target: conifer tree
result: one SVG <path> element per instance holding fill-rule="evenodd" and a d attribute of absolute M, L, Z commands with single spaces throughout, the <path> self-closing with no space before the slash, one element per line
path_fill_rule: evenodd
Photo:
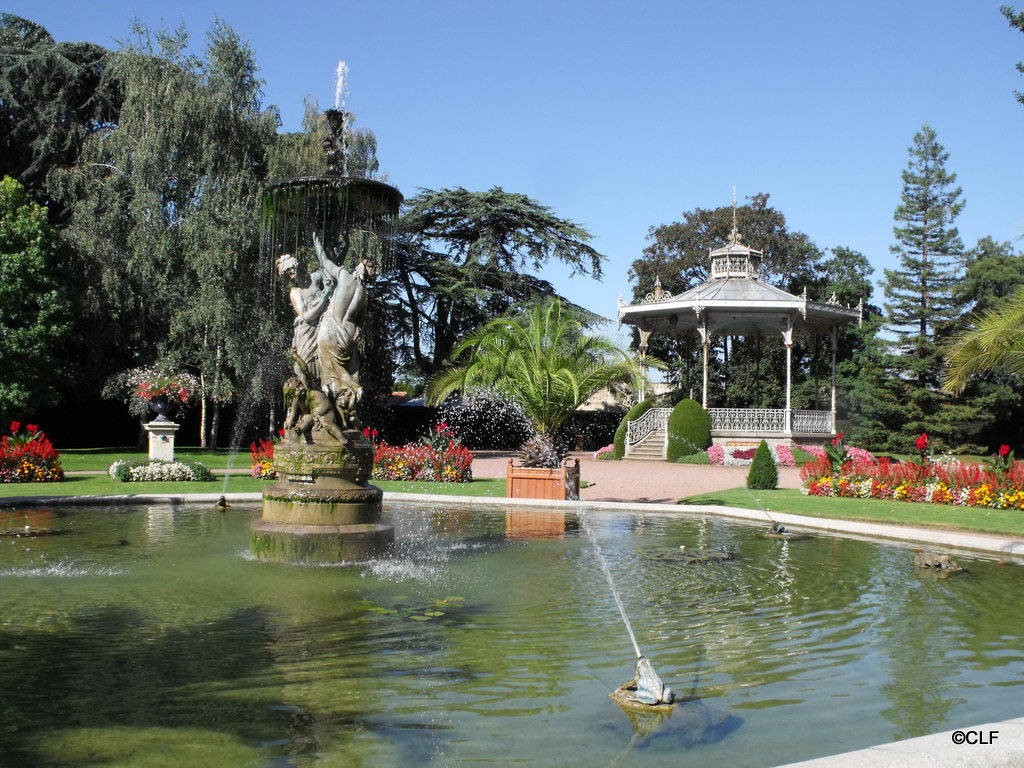
<path fill-rule="evenodd" d="M 958 310 L 953 300 L 953 290 L 959 275 L 959 267 L 964 249 L 954 222 L 964 205 L 961 187 L 955 186 L 956 174 L 945 169 L 949 154 L 937 140 L 935 131 L 926 124 L 914 137 L 909 153 L 909 162 L 902 174 L 903 191 L 894 215 L 896 223 L 893 230 L 897 242 L 890 250 L 899 257 L 899 270 L 885 270 L 884 291 L 888 324 L 897 337 L 901 351 L 908 356 L 907 371 L 919 387 L 937 386 L 941 356 L 936 344 L 937 337 L 948 334 L 950 322 L 958 316 Z"/>
<path fill-rule="evenodd" d="M 896 243 L 891 250 L 899 259 L 899 269 L 886 270 L 883 285 L 887 326 L 896 338 L 895 351 L 900 354 L 889 367 L 907 387 L 902 428 L 904 438 L 913 432 L 925 431 L 939 438 L 938 443 L 951 447 L 963 445 L 966 428 L 976 415 L 970 407 L 951 402 L 940 390 L 942 363 L 941 341 L 954 330 L 959 308 L 954 298 L 954 289 L 961 275 L 964 249 L 954 222 L 964 206 L 961 188 L 955 184 L 957 175 L 946 168 L 949 154 L 939 142 L 933 129 L 926 124 L 914 136 L 907 165 L 902 174 L 903 188 L 900 202 L 894 213 Z"/>

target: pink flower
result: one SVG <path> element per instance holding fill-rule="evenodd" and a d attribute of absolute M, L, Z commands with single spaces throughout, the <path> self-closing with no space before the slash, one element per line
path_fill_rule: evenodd
<path fill-rule="evenodd" d="M 914 445 L 918 451 L 925 451 L 928 447 L 928 443 L 929 439 L 927 433 L 922 433 L 915 441 Z"/>
<path fill-rule="evenodd" d="M 1001 444 L 998 450 L 998 455 L 1005 457 L 1010 453 L 1010 446 L 1006 444 Z"/>

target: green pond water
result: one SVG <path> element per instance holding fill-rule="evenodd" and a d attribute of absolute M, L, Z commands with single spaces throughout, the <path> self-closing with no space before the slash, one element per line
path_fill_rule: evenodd
<path fill-rule="evenodd" d="M 351 567 L 305 568 L 260 563 L 248 555 L 248 530 L 259 510 L 237 506 L 227 513 L 191 507 L 154 506 L 33 512 L 29 524 L 63 530 L 63 536 L 0 539 L 0 766 L 562 766 L 768 766 L 1024 714 L 1024 569 L 1018 564 L 962 557 L 967 573 L 941 580 L 914 572 L 910 549 L 825 537 L 789 542 L 761 538 L 764 527 L 709 518 L 590 513 L 590 518 L 643 649 L 667 684 L 697 699 L 678 705 L 670 718 L 630 717 L 607 694 L 633 675 L 634 653 L 592 547 L 570 514 L 565 535 L 531 533 L 527 517 L 494 512 L 391 506 L 398 552 L 390 559 Z M 678 545 L 736 552 L 728 563 L 686 563 Z M 0 528 L 22 525 L 22 513 L 0 512 Z"/>

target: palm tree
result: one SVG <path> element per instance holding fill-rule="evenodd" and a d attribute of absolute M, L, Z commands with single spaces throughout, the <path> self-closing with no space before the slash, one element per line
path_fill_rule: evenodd
<path fill-rule="evenodd" d="M 499 317 L 486 323 L 467 337 L 453 352 L 457 363 L 429 381 L 426 391 L 429 401 L 436 404 L 455 391 L 467 392 L 479 388 L 491 388 L 520 405 L 537 432 L 549 436 L 583 403 L 602 388 L 626 382 L 636 386 L 643 380 L 643 370 L 636 360 L 612 342 L 602 337 L 586 334 L 584 324 L 579 315 L 564 307 L 559 299 L 537 303 L 518 316 Z"/>
<path fill-rule="evenodd" d="M 998 368 L 1014 376 L 1024 376 L 1024 289 L 1019 289 L 995 307 L 977 318 L 970 329 L 953 341 L 946 351 L 943 388 L 952 393 L 963 392 L 972 376 Z"/>

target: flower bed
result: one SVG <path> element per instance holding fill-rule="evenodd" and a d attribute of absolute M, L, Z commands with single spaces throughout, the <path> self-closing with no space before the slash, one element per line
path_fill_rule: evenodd
<path fill-rule="evenodd" d="M 926 453 L 927 441 L 919 437 L 914 446 L 922 453 L 920 461 L 896 462 L 885 457 L 868 460 L 848 448 L 849 459 L 837 466 L 827 458 L 819 458 L 801 468 L 804 495 L 827 497 L 869 498 L 920 503 L 924 502 L 975 507 L 1024 509 L 1024 462 L 1014 461 L 1008 446 L 1002 446 L 996 456 L 985 464 L 969 463 L 944 458 L 940 461 L 932 461 Z"/>
<path fill-rule="evenodd" d="M 52 482 L 64 480 L 64 474 L 60 462 L 60 454 L 36 424 L 27 424 L 23 430 L 20 422 L 15 421 L 10 423 L 10 434 L 0 438 L 0 482 L 6 483 L 27 482 Z"/>
<path fill-rule="evenodd" d="M 253 478 L 260 479 L 276 479 L 277 475 L 274 465 L 274 442 L 266 439 L 261 439 L 250 444 L 250 473 Z"/>
<path fill-rule="evenodd" d="M 431 435 L 414 444 L 402 446 L 392 446 L 385 443 L 378 443 L 375 450 L 373 478 L 380 480 L 458 482 L 469 482 L 472 478 L 471 468 L 473 454 L 459 442 L 446 424 L 442 423 L 432 427 Z"/>
<path fill-rule="evenodd" d="M 139 461 L 119 460 L 112 463 L 108 469 L 109 476 L 113 479 L 124 482 L 161 481 L 211 481 L 215 479 L 213 473 L 203 464 L 199 462 L 167 461 L 158 460 L 150 461 Z"/>
<path fill-rule="evenodd" d="M 706 451 L 711 464 L 731 466 L 750 466 L 757 449 L 753 447 L 747 448 L 713 445 Z M 795 461 L 792 450 L 789 445 L 781 444 L 771 448 L 772 455 L 776 464 L 780 466 L 795 466 Z"/>

